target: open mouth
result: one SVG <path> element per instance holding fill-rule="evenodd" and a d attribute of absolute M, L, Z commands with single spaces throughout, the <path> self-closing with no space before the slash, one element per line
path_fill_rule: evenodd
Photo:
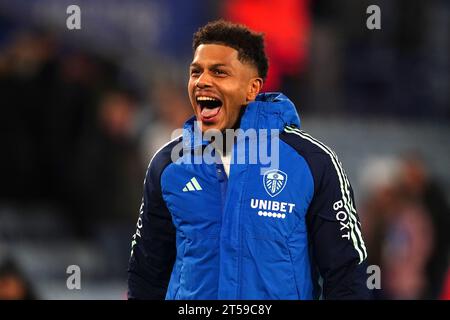
<path fill-rule="evenodd" d="M 223 104 L 221 100 L 213 97 L 205 96 L 198 96 L 197 98 L 196 96 L 196 101 L 201 110 L 200 114 L 202 119 L 203 120 L 207 120 L 205 121 L 211 120 L 218 114 Z"/>

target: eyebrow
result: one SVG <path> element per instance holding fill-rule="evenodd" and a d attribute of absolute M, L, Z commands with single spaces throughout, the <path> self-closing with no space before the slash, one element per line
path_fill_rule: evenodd
<path fill-rule="evenodd" d="M 212 69 L 210 68 L 225 67 L 229 67 L 226 64 L 222 63 L 218 63 L 214 64 L 208 67 L 208 68 Z M 201 65 L 197 63 L 191 63 L 190 67 L 201 67 Z"/>

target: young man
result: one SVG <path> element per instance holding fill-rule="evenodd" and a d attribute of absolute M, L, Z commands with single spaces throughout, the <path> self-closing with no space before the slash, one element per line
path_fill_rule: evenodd
<path fill-rule="evenodd" d="M 367 256 L 353 199 L 353 193 L 346 175 L 334 152 L 323 144 L 299 129 L 300 121 L 294 105 L 281 93 L 260 93 L 268 68 L 262 35 L 255 33 L 242 26 L 219 20 L 208 24 L 195 33 L 193 42 L 194 56 L 190 68 L 189 95 L 195 116 L 186 122 L 184 135 L 170 142 L 159 150 L 151 160 L 144 183 L 144 195 L 136 232 L 133 238 L 129 270 L 129 299 L 364 299 L 370 296 L 367 288 L 365 260 Z M 211 141 L 204 139 L 196 142 L 191 136 L 200 127 L 205 134 L 211 129 L 224 132 L 228 129 L 267 131 L 266 140 L 273 147 L 271 157 L 277 157 L 276 168 L 270 168 L 262 174 L 264 166 L 261 161 L 252 162 L 249 154 L 261 141 L 240 138 L 228 139 L 227 143 L 232 145 L 232 155 L 244 150 L 243 161 L 235 163 L 230 155 L 217 149 L 218 161 L 214 163 L 185 161 L 205 150 Z M 182 144 L 183 153 L 173 151 Z"/>

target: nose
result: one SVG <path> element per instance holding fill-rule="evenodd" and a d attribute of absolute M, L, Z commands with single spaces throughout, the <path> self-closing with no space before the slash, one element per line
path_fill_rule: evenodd
<path fill-rule="evenodd" d="M 196 87 L 200 88 L 204 88 L 211 87 L 211 79 L 207 72 L 204 72 L 200 74 L 195 83 Z"/>

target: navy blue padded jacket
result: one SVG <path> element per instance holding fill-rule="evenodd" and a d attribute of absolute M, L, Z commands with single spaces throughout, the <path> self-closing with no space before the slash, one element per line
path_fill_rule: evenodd
<path fill-rule="evenodd" d="M 258 144 L 254 137 L 236 139 L 233 150 L 237 153 L 238 147 L 244 147 L 243 161 L 231 164 L 229 176 L 225 174 L 221 163 L 196 162 L 196 150 L 205 150 L 206 141 L 194 141 L 195 117 L 185 123 L 185 134 L 162 147 L 151 159 L 144 184 L 144 194 L 136 231 L 132 243 L 132 253 L 129 263 L 128 295 L 130 299 L 364 299 L 372 297 L 366 285 L 366 263 L 367 253 L 350 183 L 335 153 L 325 145 L 300 129 L 300 119 L 292 102 L 281 93 L 264 93 L 247 106 L 240 122 L 240 129 L 268 129 L 266 137 L 270 144 L 276 144 L 279 157 L 277 166 L 262 173 L 262 161 L 251 162 L 250 147 Z"/>

